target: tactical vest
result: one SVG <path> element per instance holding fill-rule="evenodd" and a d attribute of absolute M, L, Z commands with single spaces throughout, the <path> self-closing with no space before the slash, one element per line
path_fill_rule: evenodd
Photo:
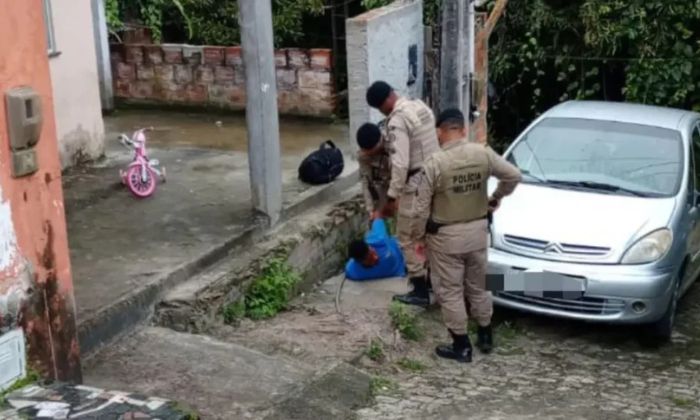
<path fill-rule="evenodd" d="M 435 118 L 433 112 L 423 101 L 416 99 L 400 98 L 397 102 L 395 108 L 387 118 L 387 123 L 385 126 L 385 138 L 390 138 L 388 135 L 393 120 L 400 119 L 404 122 L 408 129 L 408 134 L 410 139 L 409 164 L 409 170 L 419 169 L 430 155 L 440 150 L 435 124 Z"/>
<path fill-rule="evenodd" d="M 437 223 L 446 225 L 469 222 L 487 217 L 488 209 L 488 197 L 487 184 L 490 172 L 489 160 L 483 145 L 471 143 L 463 140 L 444 149 L 433 156 L 434 164 L 437 170 L 438 178 L 432 206 L 432 220 Z"/>

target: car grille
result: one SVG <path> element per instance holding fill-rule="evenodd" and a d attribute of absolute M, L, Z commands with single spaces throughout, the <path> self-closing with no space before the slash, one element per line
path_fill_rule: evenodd
<path fill-rule="evenodd" d="M 603 257 L 609 254 L 612 249 L 605 247 L 601 247 L 582 245 L 568 244 L 562 243 L 558 244 L 536 239 L 522 237 L 511 235 L 505 235 L 504 239 L 506 243 L 512 246 L 538 252 L 556 255 L 556 254 L 583 257 Z"/>
<path fill-rule="evenodd" d="M 625 302 L 621 300 L 584 297 L 573 299 L 552 298 L 533 296 L 527 296 L 523 293 L 513 292 L 498 292 L 498 297 L 515 302 L 526 304 L 535 305 L 544 308 L 581 314 L 598 315 L 614 315 L 622 312 L 625 308 Z"/>

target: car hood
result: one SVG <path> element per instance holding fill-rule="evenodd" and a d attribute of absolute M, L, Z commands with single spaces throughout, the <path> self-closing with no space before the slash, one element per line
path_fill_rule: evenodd
<path fill-rule="evenodd" d="M 563 189 L 522 183 L 512 195 L 504 199 L 494 217 L 492 228 L 494 247 L 546 259 L 613 263 L 618 262 L 630 245 L 651 231 L 667 226 L 676 203 L 675 198 L 648 198 L 614 195 L 605 193 Z M 490 193 L 495 189 L 497 183 L 492 179 L 489 183 Z"/>

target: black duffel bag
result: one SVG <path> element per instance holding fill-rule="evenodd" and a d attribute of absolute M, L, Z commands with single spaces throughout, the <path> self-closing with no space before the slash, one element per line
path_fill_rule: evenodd
<path fill-rule="evenodd" d="M 331 182 L 343 172 L 344 166 L 344 159 L 341 150 L 340 151 L 330 139 L 320 145 L 319 149 L 309 154 L 301 163 L 298 169 L 299 179 L 304 182 L 309 184 L 316 185 L 326 184 Z"/>

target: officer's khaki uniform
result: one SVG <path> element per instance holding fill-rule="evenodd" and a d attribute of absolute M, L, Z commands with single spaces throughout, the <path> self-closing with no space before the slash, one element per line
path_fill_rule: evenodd
<path fill-rule="evenodd" d="M 406 262 L 409 278 L 425 276 L 425 263 L 416 253 L 418 236 L 416 219 L 415 202 L 420 176 L 420 169 L 427 158 L 439 150 L 439 146 L 435 126 L 435 118 L 432 111 L 423 101 L 415 99 L 402 98 L 398 99 L 393 111 L 387 118 L 384 135 L 386 142 L 385 147 L 390 157 L 391 165 L 391 178 L 387 197 L 398 199 L 397 236 Z"/>
<path fill-rule="evenodd" d="M 365 205 L 367 211 L 371 212 L 379 210 L 387 204 L 387 196 L 391 175 L 391 169 L 389 157 L 385 152 L 372 155 L 366 155 L 360 152 L 358 156 L 360 178 L 362 182 Z"/>
<path fill-rule="evenodd" d="M 421 220 L 419 228 L 424 232 L 428 218 L 441 226 L 437 234 L 426 234 L 426 242 L 433 286 L 446 326 L 456 334 L 466 334 L 467 322 L 467 308 L 480 326 L 489 326 L 493 310 L 491 294 L 485 290 L 488 238 L 488 200 L 487 181 L 491 175 L 501 180 L 492 198 L 500 199 L 512 193 L 521 179 L 520 171 L 487 146 L 462 140 L 444 144 L 441 151 L 436 153 L 425 162 L 417 200 L 417 211 Z"/>

